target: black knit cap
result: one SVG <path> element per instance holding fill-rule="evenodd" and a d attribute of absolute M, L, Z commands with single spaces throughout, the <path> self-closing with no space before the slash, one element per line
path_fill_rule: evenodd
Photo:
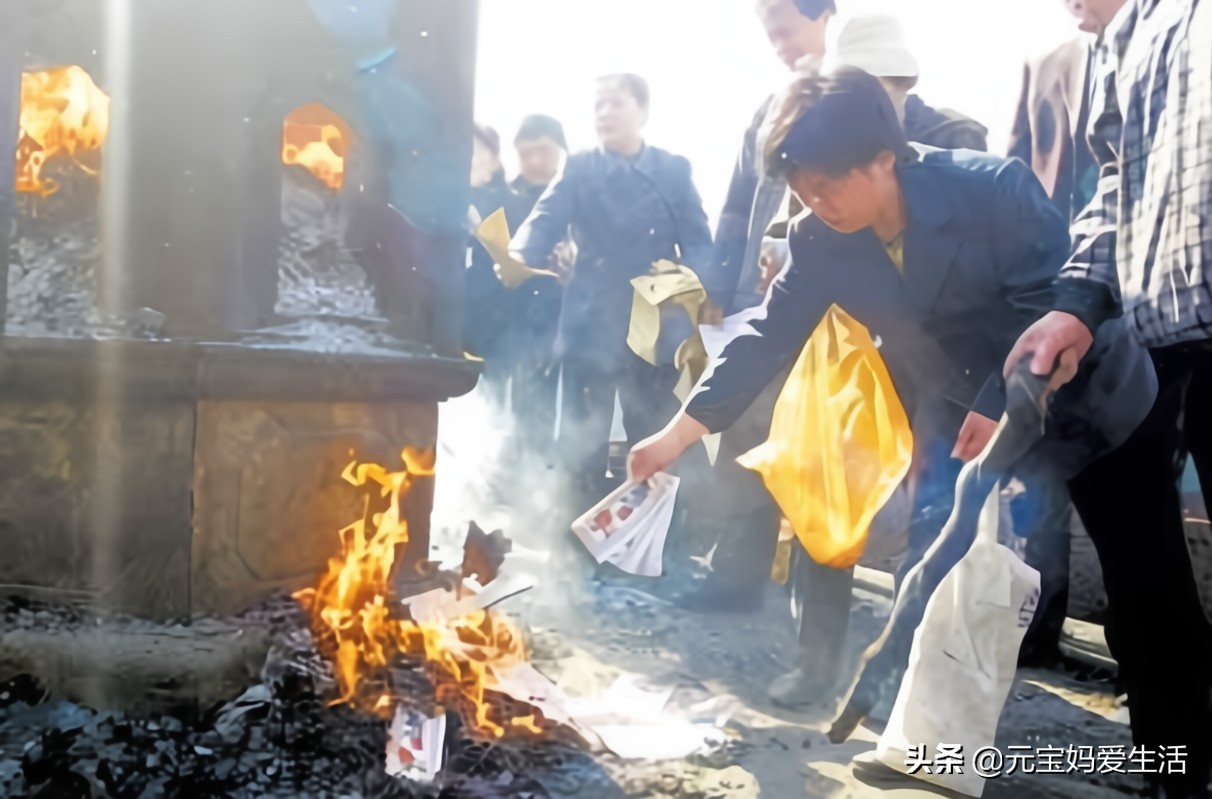
<path fill-rule="evenodd" d="M 560 122 L 553 117 L 542 114 L 533 114 L 528 116 L 523 120 L 515 137 L 515 144 L 525 141 L 534 141 L 548 136 L 562 149 L 567 151 L 567 145 L 563 128 Z"/>
<path fill-rule="evenodd" d="M 794 0 L 795 5 L 801 14 L 813 20 L 818 20 L 825 12 L 836 12 L 836 7 L 833 0 Z"/>

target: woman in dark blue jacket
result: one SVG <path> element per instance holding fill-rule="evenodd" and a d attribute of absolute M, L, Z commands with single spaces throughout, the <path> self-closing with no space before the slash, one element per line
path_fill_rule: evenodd
<path fill-rule="evenodd" d="M 874 77 L 850 67 L 827 76 L 802 75 L 778 101 L 765 148 L 767 169 L 782 171 L 808 211 L 793 223 L 789 236 L 791 262 L 776 279 L 747 333 L 737 336 L 667 428 L 635 448 L 628 463 L 633 478 L 642 479 L 670 465 L 701 436 L 728 428 L 772 378 L 795 360 L 831 304 L 837 304 L 867 327 L 877 342 L 914 432 L 914 510 L 904 574 L 926 552 L 948 518 L 959 464 L 982 452 L 1004 408 L 1003 364 L 1020 333 L 1051 309 L 1055 275 L 1069 252 L 1068 228 L 1032 173 L 1022 163 L 972 152 L 934 151 L 922 154 L 910 147 L 887 94 Z M 1044 471 L 1068 480 L 1098 455 L 1123 442 L 1148 411 L 1157 383 L 1146 358 L 1117 325 L 1109 324 L 1100 329 L 1094 349 L 1075 378 L 1052 399 L 1046 437 L 1019 466 L 1019 474 Z M 840 640 L 822 641 L 800 664 L 800 683 L 826 691 L 833 685 L 846 624 L 832 626 Z M 846 613 L 850 583 L 843 580 L 846 596 L 833 598 L 828 609 L 807 608 L 804 613 Z"/>

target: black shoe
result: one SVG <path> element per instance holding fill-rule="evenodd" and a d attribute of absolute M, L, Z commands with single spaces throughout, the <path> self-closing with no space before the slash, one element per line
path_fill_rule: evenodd
<path fill-rule="evenodd" d="M 706 586 L 691 593 L 683 595 L 673 602 L 680 609 L 695 613 L 721 614 L 728 613 L 754 613 L 760 611 L 764 605 L 764 594 L 760 589 L 740 590 Z"/>
<path fill-rule="evenodd" d="M 1017 663 L 1018 668 L 1032 668 L 1054 670 L 1061 666 L 1065 660 L 1063 655 L 1056 643 L 1046 644 L 1036 644 L 1026 640 L 1021 648 Z"/>
<path fill-rule="evenodd" d="M 832 710 L 837 698 L 834 688 L 836 681 L 836 671 L 823 672 L 819 669 L 798 667 L 792 671 L 776 679 L 768 690 L 767 696 L 772 705 L 783 709 L 800 710 L 815 707 L 825 710 Z"/>

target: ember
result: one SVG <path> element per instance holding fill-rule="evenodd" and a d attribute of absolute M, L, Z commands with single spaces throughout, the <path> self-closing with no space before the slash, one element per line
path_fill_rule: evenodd
<path fill-rule="evenodd" d="M 59 153 L 65 154 L 89 174 L 96 174 L 100 165 L 100 149 L 108 131 L 110 116 L 110 98 L 99 89 L 85 70 L 77 65 L 23 73 L 22 78 L 15 188 L 18 192 L 36 193 L 45 198 L 59 189 L 54 180 L 41 176 L 44 165 Z"/>
<path fill-rule="evenodd" d="M 527 660 L 521 633 L 506 617 L 486 610 L 460 608 L 449 616 L 427 614 L 421 622 L 397 617 L 391 609 L 392 589 L 390 583 L 395 556 L 408 542 L 408 527 L 401 509 L 402 501 L 415 477 L 432 474 L 434 456 L 407 449 L 402 452 L 403 471 L 390 472 L 380 465 L 350 463 L 342 477 L 352 485 L 370 489 L 363 518 L 341 532 L 342 555 L 333 559 L 317 587 L 294 595 L 309 611 L 333 660 L 341 697 L 335 700 L 389 719 L 399 698 L 382 677 L 397 659 L 421 656 L 432 681 L 436 701 L 457 711 L 477 734 L 495 740 L 510 734 L 538 734 L 542 731 L 531 708 L 502 710 L 509 702 L 489 701 L 497 674 Z M 388 502 L 385 510 L 375 512 L 375 493 Z"/>
<path fill-rule="evenodd" d="M 289 165 L 296 164 L 305 168 L 332 190 L 340 190 L 344 182 L 345 154 L 348 142 L 344 124 L 335 114 L 319 104 L 313 104 L 293 110 L 286 118 L 283 128 L 282 163 Z"/>

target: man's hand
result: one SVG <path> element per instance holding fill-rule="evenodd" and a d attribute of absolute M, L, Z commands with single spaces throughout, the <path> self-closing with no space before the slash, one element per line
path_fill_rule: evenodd
<path fill-rule="evenodd" d="M 978 456 L 986 447 L 999 423 L 974 411 L 970 411 L 967 416 L 961 428 L 954 448 L 951 457 L 956 458 L 966 463 Z"/>
<path fill-rule="evenodd" d="M 680 414 L 662 431 L 637 444 L 629 453 L 627 465 L 629 481 L 636 482 L 644 481 L 673 464 L 689 447 L 709 433 L 705 426 L 683 413 Z"/>
<path fill-rule="evenodd" d="M 570 239 L 566 239 L 556 245 L 550 260 L 550 269 L 557 274 L 562 282 L 566 282 L 572 271 L 576 256 L 576 246 Z"/>
<path fill-rule="evenodd" d="M 785 265 L 789 257 L 789 253 L 786 240 L 768 238 L 763 240 L 759 261 L 759 280 L 757 288 L 759 293 L 765 294 L 770 285 Z"/>
<path fill-rule="evenodd" d="M 1004 368 L 1004 373 L 1007 377 L 1027 353 L 1033 353 L 1030 369 L 1033 374 L 1046 377 L 1055 373 L 1049 387 L 1054 389 L 1068 382 L 1076 375 L 1079 364 L 1093 344 L 1093 334 L 1080 319 L 1068 313 L 1053 310 L 1023 333 L 1009 355 Z"/>

